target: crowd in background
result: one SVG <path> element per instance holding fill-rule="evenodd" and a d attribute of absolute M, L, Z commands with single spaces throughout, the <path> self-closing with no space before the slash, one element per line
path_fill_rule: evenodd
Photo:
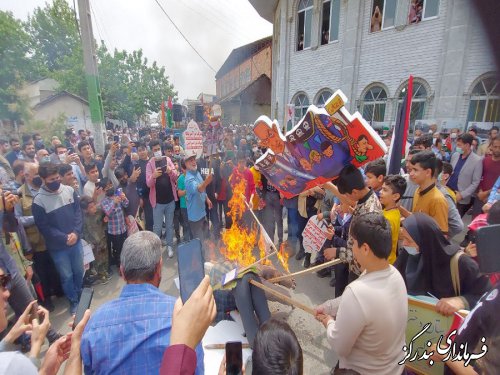
<path fill-rule="evenodd" d="M 480 144 L 475 128 L 463 133 L 454 128 L 444 140 L 435 128 L 424 134 L 417 129 L 399 175 L 387 175 L 386 159 L 374 160 L 359 170 L 347 165 L 334 183 L 323 184 L 287 200 L 260 172 L 255 162 L 264 153 L 250 127 L 223 127 L 221 141 L 216 150 L 203 149 L 201 157 L 183 147 L 182 136 L 167 129 L 107 129 L 104 155 L 96 153 L 91 132 L 67 130 L 62 140 L 55 136 L 46 141 L 36 133 L 0 141 L 0 181 L 3 191 L 2 240 L 0 255 L 2 302 L 8 301 L 17 319 L 3 339 L 0 351 L 8 353 L 21 347 L 36 364 L 45 337 L 52 343 L 39 372 L 51 373 L 63 359 L 72 358 L 71 365 L 80 372 L 82 359 L 85 373 L 141 372 L 181 373 L 203 373 L 203 352 L 198 342 L 215 315 L 213 292 L 205 280 L 184 307 L 158 290 L 163 262 L 175 256 L 178 244 L 194 238 L 219 244 L 222 232 L 232 226 L 229 203 L 236 185 L 244 183 L 245 199 L 277 246 L 286 241 L 305 268 L 338 258 L 344 262 L 317 272 L 318 277 L 329 277 L 336 298 L 316 307 L 316 317 L 325 325 L 328 341 L 340 359 L 335 373 L 401 373 L 404 369 L 396 363 L 401 359 L 407 315 L 407 294 L 431 294 L 437 298 L 437 312 L 449 316 L 462 309 L 473 310 L 491 323 L 495 313 L 486 302 L 477 307 L 494 285 L 498 291 L 498 275 L 482 275 L 476 261 L 475 233 L 479 227 L 500 223 L 500 137 L 496 126 L 489 131 L 489 139 Z M 264 318 L 253 342 L 254 374 L 302 373 L 302 351 L 295 335 L 287 324 L 268 317 Z M 107 283 L 118 274 L 128 282 L 119 299 L 104 306 L 89 319 L 88 313 L 73 335 L 63 336 L 50 329 L 49 314 L 54 308 L 52 298 L 66 296 L 71 316 L 75 313 L 83 286 Z M 313 214 L 329 224 L 328 240 L 316 257 L 304 250 L 302 232 Z M 478 373 L 494 368 L 499 347 L 490 341 L 490 353 L 474 367 Z M 30 324 L 28 317 L 36 299 L 43 321 Z M 9 357 L 17 371 L 0 373 L 19 373 L 27 364 L 17 354 Z M 91 247 L 95 260 L 84 269 L 83 246 Z M 452 262 L 458 262 L 458 286 L 452 282 Z M 270 356 L 264 348 L 272 343 L 284 349 Z M 466 229 L 462 218 L 470 213 L 472 223 Z M 457 236 L 466 230 L 466 236 L 459 246 Z M 384 137 L 390 145 L 391 133 Z M 123 326 L 115 331 L 118 320 Z M 392 316 L 383 316 L 390 309 Z M 2 321 L 2 331 L 8 324 Z"/>

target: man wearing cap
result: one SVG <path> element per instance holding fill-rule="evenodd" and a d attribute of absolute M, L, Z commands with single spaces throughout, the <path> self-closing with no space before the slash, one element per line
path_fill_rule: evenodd
<path fill-rule="evenodd" d="M 197 169 L 196 154 L 193 150 L 186 150 L 185 162 L 186 168 L 185 186 L 186 190 L 186 198 L 188 218 L 189 224 L 193 238 L 198 238 L 203 242 L 205 237 L 204 232 L 204 228 L 206 221 L 206 215 L 205 202 L 208 206 L 208 210 L 212 209 L 212 203 L 206 193 L 206 189 L 213 179 L 213 175 L 210 173 L 204 181 Z"/>

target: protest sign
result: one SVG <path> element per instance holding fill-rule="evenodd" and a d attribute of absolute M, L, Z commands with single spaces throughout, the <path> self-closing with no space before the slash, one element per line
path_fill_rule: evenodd
<path fill-rule="evenodd" d="M 319 252 L 323 246 L 327 238 L 326 235 L 326 223 L 322 220 L 318 221 L 317 215 L 313 215 L 309 220 L 302 234 L 303 238 L 303 247 L 307 253 L 315 254 Z"/>
<path fill-rule="evenodd" d="M 344 105 L 347 99 L 339 89 L 326 101 L 324 109 L 311 105 L 302 119 L 289 131 L 283 136 L 280 130 L 280 126 L 276 120 L 272 121 L 266 116 L 261 116 L 256 120 L 253 130 L 259 140 L 260 146 L 268 149 L 262 157 L 257 160 L 256 164 L 262 173 L 285 197 L 290 198 L 306 190 L 332 180 L 338 176 L 343 167 L 349 164 L 359 167 L 372 160 L 382 157 L 388 149 L 381 138 L 363 118 L 358 111 L 352 115 L 345 109 Z"/>
<path fill-rule="evenodd" d="M 457 328 L 458 324 L 461 320 L 457 315 L 447 316 L 439 314 L 436 310 L 436 300 L 423 296 L 408 296 L 408 318 L 406 332 L 406 344 L 402 354 L 402 360 L 399 364 L 403 364 L 408 368 L 417 374 L 443 375 L 445 366 L 443 362 L 435 362 L 431 367 L 428 357 L 425 360 L 425 355 L 431 351 L 429 343 L 433 344 L 437 344 L 441 336 L 443 336 L 442 343 L 446 345 L 446 340 L 451 330 Z M 466 312 L 460 311 L 464 316 Z"/>
<path fill-rule="evenodd" d="M 89 269 L 90 263 L 94 261 L 95 259 L 93 252 L 92 247 L 90 244 L 83 240 L 82 239 L 83 254 L 83 258 L 84 268 L 85 270 Z"/>
<path fill-rule="evenodd" d="M 194 151 L 196 154 L 196 158 L 200 158 L 203 152 L 203 134 L 200 130 L 197 123 L 195 121 L 191 120 L 188 124 L 186 129 L 183 134 L 185 142 L 185 149 L 190 151 Z"/>

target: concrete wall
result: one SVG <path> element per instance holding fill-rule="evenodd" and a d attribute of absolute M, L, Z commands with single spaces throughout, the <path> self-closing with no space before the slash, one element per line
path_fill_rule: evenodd
<path fill-rule="evenodd" d="M 275 13 L 273 39 L 273 74 L 272 113 L 283 125 L 286 103 L 293 103 L 295 94 L 302 92 L 306 94 L 311 105 L 322 89 L 342 89 L 349 99 L 348 109 L 355 111 L 363 94 L 370 85 L 379 82 L 386 88 L 388 97 L 384 120 L 393 124 L 395 118 L 398 96 L 410 74 L 427 89 L 428 94 L 424 116 L 425 119 L 457 119 L 465 125 L 469 103 L 470 90 L 479 77 L 496 69 L 489 44 L 475 11 L 468 0 L 441 0 L 437 17 L 411 25 L 407 24 L 409 0 L 398 1 L 396 20 L 397 27 L 372 33 L 370 27 L 372 0 L 341 0 L 339 34 L 338 40 L 322 46 L 319 39 L 322 0 L 314 0 L 311 49 L 296 52 L 297 40 L 297 0 L 280 0 Z"/>
<path fill-rule="evenodd" d="M 74 126 L 75 130 L 84 129 L 90 129 L 95 135 L 95 132 L 91 122 L 89 106 L 74 98 L 69 96 L 62 96 L 39 108 L 37 108 L 33 111 L 35 120 L 37 120 L 49 122 L 55 120 L 61 114 L 65 115 L 68 126 Z"/>

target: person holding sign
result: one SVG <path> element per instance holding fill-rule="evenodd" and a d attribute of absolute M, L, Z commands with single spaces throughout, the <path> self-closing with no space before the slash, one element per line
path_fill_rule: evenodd
<path fill-rule="evenodd" d="M 184 160 L 186 168 L 185 186 L 186 190 L 186 200 L 189 225 L 193 238 L 198 238 L 203 243 L 205 237 L 206 213 L 205 204 L 207 205 L 209 210 L 211 210 L 213 206 L 211 200 L 207 197 L 206 190 L 208 185 L 212 182 L 213 176 L 212 174 L 208 174 L 205 181 L 197 169 L 196 154 L 193 150 L 186 150 L 186 156 Z"/>
<path fill-rule="evenodd" d="M 394 267 L 387 262 L 391 251 L 391 229 L 388 222 L 380 212 L 371 212 L 357 216 L 353 219 L 350 229 L 354 257 L 364 271 L 359 278 L 348 285 L 341 297 L 327 301 L 315 308 L 316 318 L 325 325 L 328 341 L 340 359 L 335 370 L 350 370 L 362 374 L 401 374 L 405 369 L 398 364 L 404 354 L 401 349 L 405 344 L 405 333 L 408 316 L 408 300 L 403 278 Z"/>
<path fill-rule="evenodd" d="M 480 274 L 477 263 L 469 256 L 463 253 L 458 245 L 451 243 L 446 239 L 436 221 L 428 215 L 421 213 L 415 213 L 403 221 L 400 236 L 405 251 L 401 251 L 394 265 L 402 274 L 407 286 L 409 295 L 426 295 L 430 293 L 440 299 L 436 306 L 437 311 L 442 314 L 448 316 L 462 309 L 473 309 L 480 297 L 491 288 L 488 276 Z M 454 278 L 457 282 L 453 282 Z"/>

